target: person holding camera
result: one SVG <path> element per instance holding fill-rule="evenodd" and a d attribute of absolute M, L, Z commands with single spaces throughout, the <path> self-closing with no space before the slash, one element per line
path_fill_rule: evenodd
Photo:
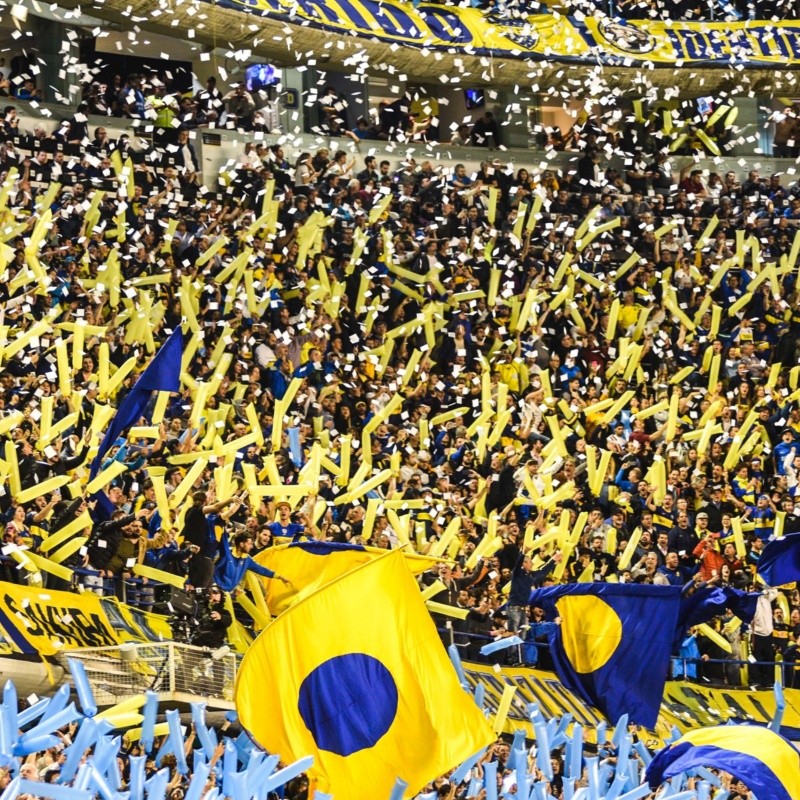
<path fill-rule="evenodd" d="M 192 638 L 192 644 L 213 649 L 217 649 L 225 644 L 227 630 L 232 622 L 232 615 L 225 607 L 225 594 L 218 585 L 214 584 L 209 589 L 205 600 L 199 607 L 197 630 Z"/>

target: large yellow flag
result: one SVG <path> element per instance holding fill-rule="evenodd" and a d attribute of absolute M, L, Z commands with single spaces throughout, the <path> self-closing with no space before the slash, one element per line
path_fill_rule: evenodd
<path fill-rule="evenodd" d="M 270 547 L 260 552 L 254 559 L 258 563 L 289 579 L 291 584 L 284 584 L 279 581 L 264 579 L 262 583 L 268 608 L 272 615 L 276 616 L 304 597 L 317 591 L 331 581 L 359 565 L 383 556 L 386 552 L 378 548 L 358 545 L 333 543 L 321 541 L 308 541 Z M 439 559 L 402 551 L 406 562 L 412 573 L 416 575 L 430 569 L 438 563 Z"/>
<path fill-rule="evenodd" d="M 495 738 L 489 725 L 469 694 L 462 689 L 401 552 L 393 551 L 349 571 L 281 614 L 265 629 L 244 656 L 236 687 L 236 708 L 242 725 L 261 746 L 288 762 L 313 754 L 315 760 L 311 775 L 320 790 L 348 800 L 373 800 L 388 797 L 398 777 L 408 783 L 407 796 L 413 796 L 428 782 L 484 748 Z"/>

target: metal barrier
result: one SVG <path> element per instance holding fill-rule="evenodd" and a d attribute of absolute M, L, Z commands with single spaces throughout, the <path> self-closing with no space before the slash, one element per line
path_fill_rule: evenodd
<path fill-rule="evenodd" d="M 114 646 L 66 651 L 61 658 L 66 669 L 66 658 L 77 659 L 83 663 L 90 684 L 99 706 L 111 706 L 133 695 L 149 690 L 159 693 L 159 699 L 182 703 L 205 701 L 210 709 L 233 709 L 233 691 L 241 657 L 225 646 L 216 650 L 171 642 L 159 643 L 125 644 Z"/>

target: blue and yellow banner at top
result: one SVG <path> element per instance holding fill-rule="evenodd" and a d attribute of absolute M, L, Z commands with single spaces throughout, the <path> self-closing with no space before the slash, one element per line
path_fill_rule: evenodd
<path fill-rule="evenodd" d="M 602 15 L 582 20 L 550 14 L 539 14 L 512 20 L 488 11 L 426 3 L 415 6 L 406 0 L 216 0 L 215 5 L 281 21 L 352 35 L 367 37 L 372 41 L 473 55 L 489 55 L 514 59 L 560 61 L 630 67 L 651 63 L 657 66 L 679 66 L 683 65 L 764 67 L 769 65 L 790 68 L 800 65 L 800 23 L 764 21 L 705 23 L 666 21 L 645 21 L 625 22 Z"/>

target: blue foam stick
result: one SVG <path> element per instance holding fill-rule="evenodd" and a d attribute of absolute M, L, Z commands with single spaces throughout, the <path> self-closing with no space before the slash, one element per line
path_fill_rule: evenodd
<path fill-rule="evenodd" d="M 476 684 L 474 692 L 474 700 L 477 706 L 481 709 L 483 709 L 485 697 L 485 686 L 483 682 L 480 682 Z"/>
<path fill-rule="evenodd" d="M 322 792 L 318 790 L 315 790 L 314 796 L 313 800 L 333 800 L 333 795 Z"/>
<path fill-rule="evenodd" d="M 602 748 L 606 744 L 607 736 L 607 725 L 606 721 L 602 721 L 596 726 L 597 738 L 597 743 L 598 749 Z"/>
<path fill-rule="evenodd" d="M 408 783 L 400 778 L 397 778 L 388 800 L 403 800 L 405 792 L 408 787 Z"/>
<path fill-rule="evenodd" d="M 464 672 L 460 656 L 457 648 L 453 643 L 447 647 L 449 657 L 458 677 L 459 683 L 464 687 L 468 687 L 468 683 Z"/>
<path fill-rule="evenodd" d="M 776 681 L 773 688 L 776 704 L 776 710 L 774 715 L 768 726 L 773 732 L 779 733 L 781 727 L 786 705 L 784 695 L 783 688 L 780 682 Z"/>
<path fill-rule="evenodd" d="M 46 734 L 52 733 L 62 727 L 70 724 L 80 718 L 80 713 L 72 702 L 66 707 L 59 711 L 55 714 L 46 718 L 43 717 L 37 725 L 22 735 L 23 737 L 36 738 Z"/>
<path fill-rule="evenodd" d="M 6 709 L 0 704 L 0 755 L 4 754 L 9 758 L 12 745 L 16 740 L 16 732 L 12 734 L 7 719 Z"/>
<path fill-rule="evenodd" d="M 486 793 L 486 800 L 497 800 L 497 761 L 488 761 L 483 763 L 484 779 L 484 786 Z"/>
<path fill-rule="evenodd" d="M 6 740 L 10 745 L 17 737 L 19 728 L 18 715 L 18 701 L 16 688 L 13 682 L 9 680 L 4 686 L 2 703 L 3 713 L 2 723 L 5 728 Z"/>
<path fill-rule="evenodd" d="M 599 764 L 598 773 L 598 794 L 604 794 L 606 788 L 611 781 L 613 769 L 611 764 L 606 761 Z"/>
<path fill-rule="evenodd" d="M 116 759 L 121 741 L 120 737 L 111 738 L 107 736 L 99 736 L 95 748 L 93 759 L 93 763 L 99 772 L 104 774 L 108 768 L 111 761 Z"/>
<path fill-rule="evenodd" d="M 670 796 L 671 800 L 696 800 L 696 792 L 693 790 L 689 790 L 687 791 L 683 791 L 677 794 Z"/>
<path fill-rule="evenodd" d="M 643 782 L 643 776 L 644 768 L 642 768 L 640 772 L 639 764 L 637 760 L 631 759 L 628 763 L 628 777 L 627 786 L 631 788 L 638 786 L 639 784 Z"/>
<path fill-rule="evenodd" d="M 85 789 L 88 788 L 91 778 L 91 764 L 88 762 L 84 762 L 79 768 L 73 782 L 73 788 Z"/>
<path fill-rule="evenodd" d="M 105 770 L 106 779 L 113 790 L 116 792 L 120 791 L 122 784 L 122 776 L 119 769 L 119 765 L 117 756 L 119 752 L 119 745 L 121 741 L 120 737 L 116 738 L 117 746 L 114 754 Z"/>
<path fill-rule="evenodd" d="M 97 790 L 102 798 L 105 800 L 118 800 L 115 793 L 108 784 L 104 776 L 93 763 L 91 769 L 90 786 Z"/>
<path fill-rule="evenodd" d="M 47 708 L 50 702 L 50 698 L 42 698 L 32 705 L 18 713 L 18 727 L 23 728 L 41 716 Z"/>
<path fill-rule="evenodd" d="M 48 703 L 47 707 L 41 716 L 41 722 L 53 716 L 66 707 L 70 697 L 70 688 L 68 684 L 62 684 L 50 699 Z"/>
<path fill-rule="evenodd" d="M 87 716 L 95 716 L 97 713 L 97 705 L 86 672 L 83 662 L 77 659 L 68 658 L 68 664 L 82 711 Z"/>
<path fill-rule="evenodd" d="M 621 716 L 616 725 L 612 737 L 612 742 L 616 748 L 619 748 L 621 738 L 626 734 L 629 720 L 628 713 Z"/>
<path fill-rule="evenodd" d="M 148 779 L 145 784 L 145 788 L 147 793 L 147 800 L 164 800 L 166 790 L 170 777 L 168 769 L 161 769 Z"/>
<path fill-rule="evenodd" d="M 287 430 L 291 460 L 298 469 L 303 465 L 303 459 L 302 450 L 300 442 L 300 432 L 298 427 L 289 427 Z"/>
<path fill-rule="evenodd" d="M 202 763 L 208 763 L 205 753 L 202 749 L 193 749 L 192 756 L 192 763 L 194 767 Z"/>
<path fill-rule="evenodd" d="M 147 753 L 151 752 L 154 742 L 154 728 L 158 710 L 158 693 L 151 691 L 145 692 L 146 700 L 143 711 L 143 719 L 140 737 L 140 742 Z"/>
<path fill-rule="evenodd" d="M 309 769 L 313 766 L 314 760 L 313 756 L 307 756 L 280 770 L 272 774 L 263 784 L 266 788 L 266 793 L 273 791 Z"/>
<path fill-rule="evenodd" d="M 246 772 L 250 775 L 255 773 L 263 762 L 265 755 L 262 751 L 254 750 L 249 754 L 246 767 Z"/>
<path fill-rule="evenodd" d="M 649 785 L 644 784 L 622 796 L 617 800 L 641 800 L 650 794 L 650 790 Z"/>
<path fill-rule="evenodd" d="M 77 770 L 86 751 L 94 744 L 97 734 L 97 726 L 94 720 L 86 717 L 81 723 L 71 745 L 65 751 L 66 759 L 59 772 L 59 781 L 65 783 L 71 781 Z"/>
<path fill-rule="evenodd" d="M 536 740 L 536 766 L 544 775 L 547 781 L 551 781 L 553 777 L 551 761 L 550 760 L 551 745 L 549 736 L 547 726 L 539 724 L 534 725 Z"/>
<path fill-rule="evenodd" d="M 185 775 L 189 772 L 184 750 L 184 740 L 180 722 L 180 712 L 176 709 L 171 709 L 166 712 L 166 717 L 169 730 L 169 738 L 177 763 L 177 768 L 181 775 Z"/>
<path fill-rule="evenodd" d="M 618 745 L 617 752 L 617 770 L 621 769 L 626 770 L 632 744 L 632 739 L 631 735 L 626 733 L 621 739 Z"/>
<path fill-rule="evenodd" d="M 234 746 L 235 746 L 240 759 L 244 763 L 249 757 L 249 755 L 254 749 L 253 743 L 249 736 L 243 731 L 241 732 L 234 742 Z"/>
<path fill-rule="evenodd" d="M 19 757 L 23 757 L 36 752 L 45 750 L 53 747 L 57 747 L 61 742 L 60 738 L 53 734 L 45 734 L 32 737 L 24 736 L 19 738 L 12 746 L 11 751 L 12 755 Z"/>
<path fill-rule="evenodd" d="M 578 723 L 573 726 L 572 740 L 571 757 L 568 766 L 568 777 L 573 780 L 577 780 L 581 778 L 582 770 L 583 740 L 583 727 Z"/>
<path fill-rule="evenodd" d="M 482 756 L 485 751 L 485 747 L 464 761 L 453 773 L 450 779 L 451 783 L 457 786 L 463 781 L 468 773 Z"/>
<path fill-rule="evenodd" d="M 590 800 L 600 800 L 600 794 L 598 764 L 598 757 L 590 757 L 586 759 L 588 771 L 588 796 Z"/>
<path fill-rule="evenodd" d="M 562 800 L 574 800 L 574 785 L 572 781 L 564 781 L 563 783 L 562 790 L 563 796 Z"/>
<path fill-rule="evenodd" d="M 700 781 L 697 786 L 697 800 L 710 800 L 710 791 L 711 785 L 706 781 Z"/>
<path fill-rule="evenodd" d="M 146 760 L 145 756 L 129 756 L 129 782 L 130 800 L 143 800 L 144 796 L 145 768 L 145 764 Z"/>
<path fill-rule="evenodd" d="M 618 770 L 613 782 L 604 796 L 603 800 L 617 800 L 623 790 L 627 780 L 627 776 L 622 772 Z"/>
<path fill-rule="evenodd" d="M 243 772 L 235 772 L 226 778 L 225 786 L 223 786 L 223 790 L 226 797 L 232 798 L 232 800 L 250 800 L 246 795 L 246 774 Z"/>
<path fill-rule="evenodd" d="M 42 782 L 22 779 L 19 785 L 19 790 L 21 794 L 30 794 L 37 797 L 44 797 L 53 800 L 91 800 L 92 796 L 91 792 L 81 790 L 56 784 L 50 784 Z"/>
<path fill-rule="evenodd" d="M 205 703 L 191 703 L 191 709 L 192 719 L 197 737 L 207 757 L 211 758 L 216 747 L 216 742 L 211 735 L 205 721 Z"/>
<path fill-rule="evenodd" d="M 696 770 L 697 775 L 712 785 L 716 787 L 720 786 L 721 781 L 717 775 L 713 773 L 708 769 L 704 767 L 698 767 Z"/>
<path fill-rule="evenodd" d="M 205 763 L 196 765 L 184 800 L 199 800 L 202 796 L 202 792 L 208 779 L 211 769 L 208 763 Z"/>
<path fill-rule="evenodd" d="M 547 785 L 544 781 L 540 781 L 534 784 L 534 791 L 536 800 L 547 800 L 548 796 L 547 789 Z"/>
<path fill-rule="evenodd" d="M 547 742 L 551 742 L 556 733 L 558 729 L 559 723 L 559 718 L 554 717 L 546 721 Z"/>
<path fill-rule="evenodd" d="M 279 762 L 279 755 L 271 755 L 264 758 L 256 769 L 247 771 L 248 777 L 248 791 L 250 796 L 260 800 L 266 797 L 266 791 L 262 795 L 261 787 L 266 778 L 273 773 Z"/>
<path fill-rule="evenodd" d="M 524 644 L 523 640 L 517 636 L 512 636 L 510 637 L 505 637 L 489 643 L 481 647 L 480 650 L 481 655 L 490 655 L 496 652 Z"/>
<path fill-rule="evenodd" d="M 525 731 L 521 729 L 516 729 L 513 736 L 513 741 L 511 745 L 508 759 L 506 765 L 506 769 L 510 770 L 514 770 L 516 766 L 517 751 L 525 749 Z"/>
<path fill-rule="evenodd" d="M 238 765 L 238 756 L 237 751 L 231 739 L 226 737 L 224 744 L 224 749 L 222 763 L 223 775 L 222 788 L 226 796 L 230 794 L 227 784 L 231 780 L 231 776 L 236 773 Z"/>
<path fill-rule="evenodd" d="M 527 759 L 525 750 L 516 750 L 515 766 L 517 789 L 517 800 L 528 800 L 529 792 L 529 783 L 527 769 Z"/>
<path fill-rule="evenodd" d="M 19 787 L 22 779 L 18 776 L 13 778 L 0 796 L 0 800 L 14 800 L 20 792 Z"/>
<path fill-rule="evenodd" d="M 633 747 L 636 752 L 642 760 L 645 766 L 649 766 L 652 760 L 652 756 L 651 755 L 644 744 L 644 743 L 638 741 L 634 743 Z"/>
<path fill-rule="evenodd" d="M 238 713 L 234 710 L 230 710 L 225 713 L 225 719 L 232 724 L 236 723 L 238 719 Z"/>

